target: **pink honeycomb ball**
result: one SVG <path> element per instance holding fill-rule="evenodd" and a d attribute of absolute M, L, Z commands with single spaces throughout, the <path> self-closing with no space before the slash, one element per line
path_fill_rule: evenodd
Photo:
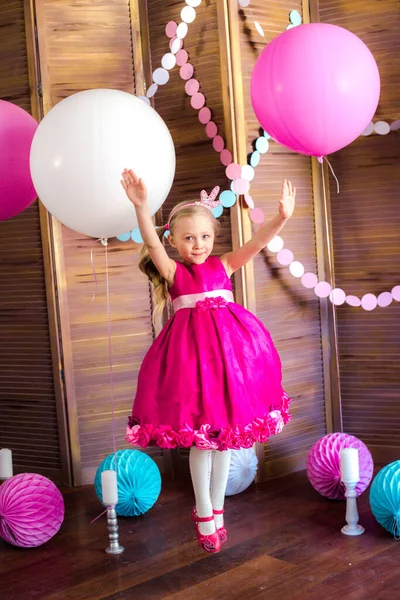
<path fill-rule="evenodd" d="M 6 541 L 13 545 L 23 547 L 37 547 L 51 539 L 59 530 L 64 518 L 64 503 L 62 495 L 54 483 L 47 478 L 38 474 L 27 473 L 13 476 L 0 486 L 0 536 Z"/>
<path fill-rule="evenodd" d="M 357 448 L 359 455 L 359 460 L 360 480 L 357 484 L 356 488 L 357 498 L 367 488 L 372 478 L 373 472 L 373 462 L 371 454 L 366 445 L 356 437 L 345 433 L 332 433 L 320 438 L 311 448 L 307 458 L 307 475 L 310 482 L 314 489 L 324 496 L 331 499 L 345 499 L 345 489 L 344 485 L 341 481 L 340 464 L 340 450 L 343 448 Z"/>

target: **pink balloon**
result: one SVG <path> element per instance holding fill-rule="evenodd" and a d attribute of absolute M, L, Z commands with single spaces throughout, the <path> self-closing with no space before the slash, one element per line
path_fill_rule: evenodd
<path fill-rule="evenodd" d="M 37 197 L 31 178 L 29 161 L 31 144 L 38 125 L 35 119 L 24 110 L 13 104 L 0 99 L 0 221 L 8 219 L 18 214 L 27 208 Z"/>
<path fill-rule="evenodd" d="M 263 128 L 279 143 L 293 150 L 307 155 L 322 156 L 336 151 L 348 145 L 362 133 L 372 119 L 378 104 L 380 89 L 379 71 L 372 53 L 360 39 L 346 29 L 326 23 L 311 23 L 294 27 L 278 36 L 267 45 L 256 62 L 251 81 L 251 94 L 254 111 Z"/>

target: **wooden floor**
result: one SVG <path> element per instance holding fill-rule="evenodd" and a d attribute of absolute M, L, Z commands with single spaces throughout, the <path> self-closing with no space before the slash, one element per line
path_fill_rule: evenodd
<path fill-rule="evenodd" d="M 164 483 L 162 493 L 155 507 L 141 518 L 119 519 L 121 541 L 126 551 L 117 558 L 103 553 L 107 543 L 105 516 L 90 525 L 90 520 L 102 510 L 91 487 L 68 491 L 65 495 L 66 519 L 58 535 L 45 546 L 34 549 L 22 549 L 9 546 L 0 540 L 0 600 L 215 600 L 394 600 L 400 597 L 400 542 L 395 540 L 376 523 L 369 509 L 368 492 L 359 499 L 360 522 L 366 527 L 366 533 L 360 537 L 350 538 L 340 533 L 344 520 L 345 504 L 324 500 L 311 488 L 303 472 L 258 486 L 253 486 L 240 495 L 226 500 L 226 522 L 230 539 L 220 554 L 212 556 L 203 551 L 196 545 L 190 517 L 192 496 L 187 479 Z"/>

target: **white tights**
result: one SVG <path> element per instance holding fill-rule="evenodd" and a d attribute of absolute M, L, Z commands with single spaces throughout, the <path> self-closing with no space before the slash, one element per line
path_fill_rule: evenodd
<path fill-rule="evenodd" d="M 222 510 L 224 505 L 225 493 L 229 472 L 231 456 L 231 450 L 222 451 L 200 450 L 193 446 L 190 450 L 189 459 L 190 471 L 194 490 L 196 505 L 196 510 L 199 517 L 208 517 L 212 515 L 214 510 Z M 223 525 L 223 515 L 214 515 L 215 521 L 200 523 L 199 528 L 202 535 L 210 534 Z"/>

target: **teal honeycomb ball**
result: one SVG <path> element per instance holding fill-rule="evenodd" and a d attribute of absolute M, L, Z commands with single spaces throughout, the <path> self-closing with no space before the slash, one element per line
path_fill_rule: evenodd
<path fill-rule="evenodd" d="M 160 493 L 161 487 L 161 477 L 159 469 L 154 460 L 146 454 L 138 450 L 125 449 L 117 451 L 116 456 L 117 468 L 118 503 L 115 507 L 118 516 L 138 516 L 147 512 L 156 502 Z M 109 454 L 102 462 L 99 466 L 96 473 L 94 483 L 96 493 L 98 498 L 102 503 L 101 472 L 108 470 L 116 470 L 115 459 L 114 454 Z"/>

